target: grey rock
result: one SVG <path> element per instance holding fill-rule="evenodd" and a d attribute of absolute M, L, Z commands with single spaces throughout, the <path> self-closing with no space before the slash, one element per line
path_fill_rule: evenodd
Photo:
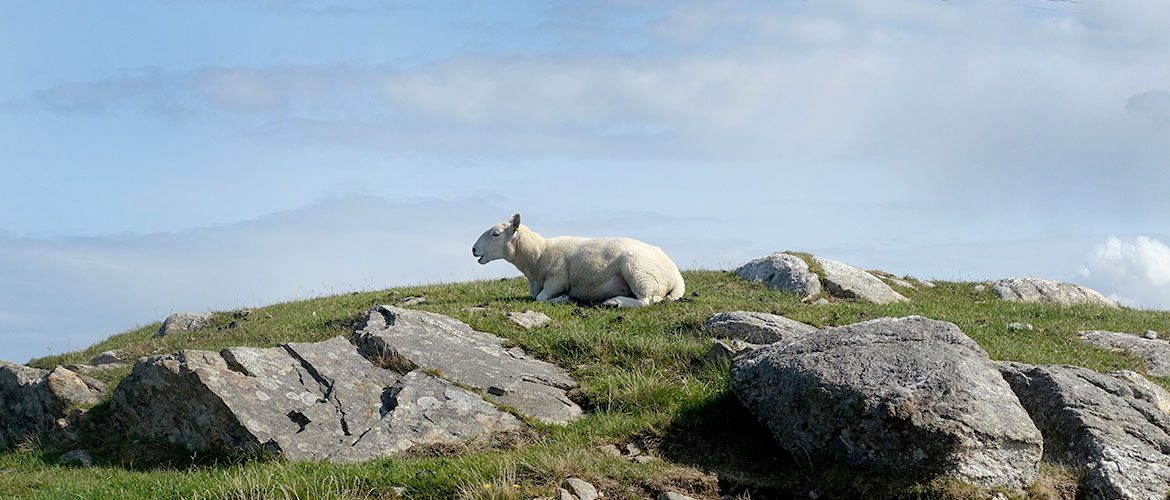
<path fill-rule="evenodd" d="M 993 290 L 1000 299 L 1009 301 L 1031 303 L 1042 303 L 1062 305 L 1095 305 L 1117 307 L 1116 303 L 1095 290 L 1080 285 L 1033 277 L 1017 277 L 997 280 L 991 283 Z"/>
<path fill-rule="evenodd" d="M 484 433 L 520 428 L 523 424 L 512 415 L 502 412 L 473 393 L 419 370 L 401 374 L 375 366 L 342 337 L 315 343 L 292 343 L 273 348 L 231 348 L 218 353 L 191 350 L 139 360 L 132 372 L 114 391 L 110 409 L 111 419 L 130 436 L 165 440 L 195 450 L 267 450 L 293 460 L 363 461 L 422 445 L 456 443 Z"/>
<path fill-rule="evenodd" d="M 1159 334 L 1155 331 L 1151 330 L 1147 330 L 1142 334 L 1143 338 L 1150 339 L 1157 339 Z"/>
<path fill-rule="evenodd" d="M 406 297 L 399 300 L 398 303 L 403 306 L 410 306 L 419 305 L 427 302 L 427 298 L 420 296 L 409 296 L 411 297 Z"/>
<path fill-rule="evenodd" d="M 79 413 L 72 411 L 80 407 L 95 404 L 101 400 L 106 391 L 105 384 L 62 367 L 55 368 L 51 371 L 0 361 L 0 449 L 7 448 L 27 438 L 38 438 L 52 441 L 73 439 Z"/>
<path fill-rule="evenodd" d="M 121 364 L 123 360 L 117 351 L 105 351 L 92 358 L 89 363 L 90 365 L 95 366 L 114 364 Z"/>
<path fill-rule="evenodd" d="M 986 291 L 986 285 L 982 284 L 977 284 L 979 285 L 975 285 L 974 290 L 975 292 L 980 293 Z"/>
<path fill-rule="evenodd" d="M 753 344 L 771 344 L 777 342 L 791 342 L 817 331 L 817 328 L 785 317 L 772 314 L 746 311 L 734 311 L 715 314 L 706 321 L 705 326 L 707 333 L 714 337 L 740 340 Z"/>
<path fill-rule="evenodd" d="M 925 281 L 920 281 L 921 285 L 927 288 L 935 288 L 936 284 L 932 281 L 927 280 Z"/>
<path fill-rule="evenodd" d="M 579 500 L 595 500 L 601 497 L 597 489 L 590 483 L 581 479 L 573 477 L 570 477 L 565 479 L 561 487 L 566 490 Z"/>
<path fill-rule="evenodd" d="M 558 490 L 558 500 L 578 500 L 577 497 L 565 489 L 560 487 Z"/>
<path fill-rule="evenodd" d="M 820 257 L 815 257 L 816 262 L 824 269 L 825 275 L 823 279 L 825 288 L 833 297 L 857 299 L 878 304 L 883 304 L 895 302 L 906 302 L 910 300 L 895 291 L 888 285 L 868 272 L 840 262 Z"/>
<path fill-rule="evenodd" d="M 764 283 L 770 289 L 794 293 L 804 298 L 810 298 L 819 295 L 822 290 L 822 285 L 819 279 L 804 260 L 797 256 L 786 253 L 776 253 L 753 260 L 740 267 L 734 272 L 743 279 Z"/>
<path fill-rule="evenodd" d="M 530 329 L 542 327 L 551 322 L 551 318 L 542 313 L 530 310 L 523 312 L 510 312 L 506 315 L 511 321 L 526 329 Z"/>
<path fill-rule="evenodd" d="M 818 332 L 792 344 L 769 346 L 732 362 L 730 387 L 749 410 L 768 427 L 779 446 L 802 459 L 820 463 L 835 463 L 878 471 L 904 471 L 924 476 L 945 475 L 982 486 L 1023 488 L 1035 478 L 1041 455 L 1041 435 L 983 350 L 953 324 L 919 317 L 885 318 Z"/>
<path fill-rule="evenodd" d="M 828 305 L 832 303 L 827 299 L 822 297 L 813 302 L 814 305 Z"/>
<path fill-rule="evenodd" d="M 1076 332 L 1080 339 L 1087 343 L 1106 348 L 1126 351 L 1144 360 L 1147 365 L 1148 373 L 1158 376 L 1170 376 L 1170 342 L 1165 340 L 1144 338 L 1134 334 L 1093 330 Z"/>
<path fill-rule="evenodd" d="M 209 327 L 214 316 L 210 313 L 197 313 L 181 312 L 172 314 L 165 319 L 157 335 L 164 336 L 181 331 L 185 331 L 194 332 Z"/>
<path fill-rule="evenodd" d="M 79 365 L 75 364 L 69 364 L 61 365 L 62 367 L 81 375 L 91 375 L 91 374 L 125 367 L 126 363 L 109 363 L 95 366 L 93 365 L 83 364 Z"/>
<path fill-rule="evenodd" d="M 1010 331 L 1034 331 L 1034 326 L 1028 323 L 1016 322 L 1012 322 L 1007 325 L 1007 329 Z"/>
<path fill-rule="evenodd" d="M 697 500 L 691 497 L 677 492 L 671 491 L 666 491 L 661 493 L 657 496 L 657 500 Z"/>
<path fill-rule="evenodd" d="M 509 406 L 524 414 L 548 423 L 566 423 L 581 417 L 584 411 L 565 394 L 577 384 L 563 369 L 527 355 L 520 347 L 503 348 L 502 339 L 488 333 L 476 331 L 464 323 L 443 315 L 388 306 L 377 306 L 370 310 L 365 321 L 358 326 L 354 334 L 355 341 L 367 357 L 386 366 L 418 367 L 438 371 L 444 378 L 484 392 L 487 399 Z"/>
<path fill-rule="evenodd" d="M 705 357 L 707 362 L 716 364 L 721 363 L 728 363 L 737 356 L 760 349 L 764 345 L 753 344 L 734 339 L 730 340 L 726 340 L 718 339 L 713 345 Z"/>
<path fill-rule="evenodd" d="M 1034 366 L 1017 363 L 1002 363 L 999 368 L 1044 436 L 1044 459 L 1081 469 L 1082 475 L 1078 498 L 1095 499 L 1164 499 L 1170 491 L 1170 416 L 1165 409 L 1170 394 L 1135 373 L 1102 374 L 1083 368 L 1068 366 Z"/>
<path fill-rule="evenodd" d="M 93 465 L 93 460 L 90 454 L 86 450 L 80 449 L 75 449 L 61 455 L 59 458 L 59 462 L 66 464 L 73 464 L 88 467 Z"/>

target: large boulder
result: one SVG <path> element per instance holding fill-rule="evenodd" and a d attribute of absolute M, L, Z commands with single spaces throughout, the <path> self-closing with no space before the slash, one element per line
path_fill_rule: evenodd
<path fill-rule="evenodd" d="M 819 463 L 834 463 L 877 471 L 894 471 L 925 476 L 945 475 L 982 486 L 1024 487 L 1035 478 L 1041 456 L 1041 435 L 984 351 L 953 324 L 919 317 L 887 318 L 823 330 L 791 344 L 776 344 L 735 359 L 731 371 L 731 387 L 739 399 L 771 432 L 777 443 L 792 454 Z"/>
<path fill-rule="evenodd" d="M 794 293 L 804 298 L 810 298 L 819 295 L 823 289 L 818 277 L 804 260 L 798 256 L 786 253 L 775 253 L 764 257 L 753 260 L 740 267 L 735 271 L 737 275 L 746 280 L 761 282 L 770 289 Z"/>
<path fill-rule="evenodd" d="M 100 382 L 62 367 L 49 371 L 6 362 L 0 360 L 0 450 L 27 438 L 56 439 L 70 436 L 77 423 L 75 409 L 100 402 L 107 388 Z"/>
<path fill-rule="evenodd" d="M 1017 277 L 997 280 L 991 283 L 992 289 L 1001 300 L 1030 303 L 1042 303 L 1062 305 L 1096 305 L 1112 307 L 1117 307 L 1116 303 L 1095 290 L 1079 285 L 1040 278 L 1030 277 Z"/>
<path fill-rule="evenodd" d="M 1158 376 L 1170 377 L 1170 341 L 1155 338 L 1151 339 L 1132 334 L 1094 330 L 1078 332 L 1079 338 L 1088 343 L 1109 349 L 1126 351 L 1146 361 L 1149 374 Z"/>
<path fill-rule="evenodd" d="M 417 369 L 403 374 L 374 365 L 342 337 L 315 343 L 292 343 L 273 348 L 231 348 L 218 353 L 191 350 L 139 360 L 131 373 L 115 389 L 110 410 L 111 419 L 130 436 L 169 441 L 194 450 L 270 451 L 292 460 L 359 461 L 383 456 L 421 445 L 456 443 L 484 433 L 520 428 L 523 423 L 469 391 Z"/>
<path fill-rule="evenodd" d="M 1046 459 L 1074 467 L 1083 471 L 1078 498 L 1095 499 L 1164 499 L 1170 492 L 1170 397 L 1166 391 L 1133 372 L 1102 374 L 1083 368 L 1068 366 L 1035 366 L 1016 363 L 1002 363 L 999 368 L 1044 436 L 1044 454 Z"/>
<path fill-rule="evenodd" d="M 895 302 L 909 302 L 908 298 L 895 291 L 887 284 L 868 272 L 840 262 L 815 256 L 816 261 L 824 271 L 823 284 L 831 295 L 838 298 L 857 299 L 879 304 L 883 304 Z"/>
<path fill-rule="evenodd" d="M 781 341 L 788 342 L 794 341 L 818 330 L 816 327 L 778 315 L 748 311 L 733 311 L 714 314 L 705 323 L 705 331 L 713 337 L 739 340 L 753 344 L 770 344 Z"/>
<path fill-rule="evenodd" d="M 164 336 L 181 331 L 187 331 L 194 332 L 208 327 L 212 324 L 213 315 L 210 313 L 197 313 L 181 312 L 169 315 L 164 321 L 160 329 L 156 336 Z"/>
<path fill-rule="evenodd" d="M 444 315 L 383 305 L 374 307 L 355 331 L 354 338 L 366 356 L 378 363 L 388 366 L 416 367 L 438 371 L 444 378 L 483 392 L 487 399 L 509 406 L 528 416 L 547 423 L 564 424 L 581 417 L 583 410 L 567 396 L 567 391 L 577 386 L 576 382 L 561 368 L 529 356 L 520 347 L 504 348 L 502 338 L 474 330 L 466 324 Z"/>

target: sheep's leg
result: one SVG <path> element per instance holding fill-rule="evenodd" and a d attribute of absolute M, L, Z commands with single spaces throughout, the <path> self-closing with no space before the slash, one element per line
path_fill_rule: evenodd
<path fill-rule="evenodd" d="M 642 307 L 650 305 L 652 301 L 648 298 L 644 298 L 640 299 L 622 296 L 618 296 L 609 299 L 600 304 L 605 307 L 627 308 Z"/>
<path fill-rule="evenodd" d="M 569 300 L 565 287 L 549 280 L 545 282 L 543 289 L 536 295 L 535 299 L 540 302 L 563 303 Z"/>
<path fill-rule="evenodd" d="M 558 296 L 548 299 L 544 302 L 551 304 L 561 304 L 566 303 L 570 301 L 570 297 L 566 293 Z"/>

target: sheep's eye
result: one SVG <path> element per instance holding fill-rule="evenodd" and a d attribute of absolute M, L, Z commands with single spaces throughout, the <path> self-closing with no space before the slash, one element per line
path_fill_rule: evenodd
<path fill-rule="evenodd" d="M 493 231 L 492 234 L 493 237 L 497 237 L 500 236 L 501 233 L 498 231 Z"/>

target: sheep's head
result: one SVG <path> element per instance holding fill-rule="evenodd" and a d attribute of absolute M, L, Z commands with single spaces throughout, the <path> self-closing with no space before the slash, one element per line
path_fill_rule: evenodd
<path fill-rule="evenodd" d="M 494 260 L 511 258 L 514 251 L 514 239 L 520 227 L 520 214 L 514 214 L 510 221 L 493 226 L 483 233 L 473 247 L 473 256 L 478 257 L 479 264 L 486 264 Z"/>

